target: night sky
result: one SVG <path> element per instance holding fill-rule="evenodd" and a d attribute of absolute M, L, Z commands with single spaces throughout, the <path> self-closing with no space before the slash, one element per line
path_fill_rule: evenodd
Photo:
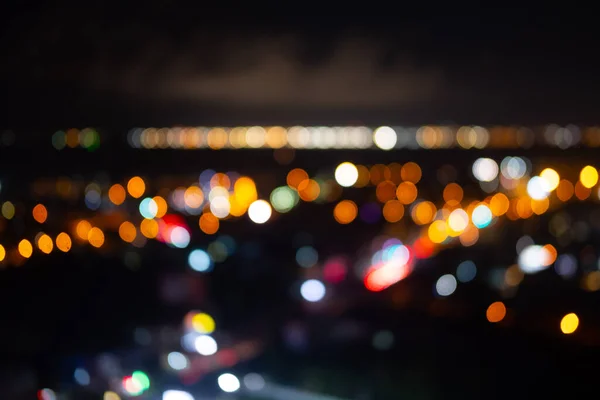
<path fill-rule="evenodd" d="M 6 15 L 11 16 L 1 29 L 0 52 L 6 56 L 0 66 L 4 94 L 3 121 L 11 127 L 30 125 L 48 126 L 77 123 L 118 126 L 149 124 L 347 123 L 351 122 L 412 124 L 453 122 L 491 124 L 594 123 L 600 85 L 596 66 L 598 33 L 592 21 L 565 16 L 563 11 L 550 14 L 528 10 L 497 10 L 480 13 L 456 10 L 446 14 L 407 9 L 382 16 L 367 16 L 369 9 L 351 15 L 311 16 L 257 13 L 242 15 L 209 6 L 171 6 L 164 2 L 150 1 L 139 7 L 114 7 L 63 1 L 61 6 L 9 6 Z"/>

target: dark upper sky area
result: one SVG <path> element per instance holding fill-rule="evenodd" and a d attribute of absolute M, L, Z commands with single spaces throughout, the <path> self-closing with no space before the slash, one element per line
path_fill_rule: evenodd
<path fill-rule="evenodd" d="M 0 76 L 5 90 L 1 115 L 10 127 L 33 126 L 216 124 L 339 124 L 356 122 L 412 124 L 445 122 L 470 123 L 595 123 L 600 91 L 600 76 L 597 72 L 597 28 L 594 22 L 559 14 L 552 16 L 524 10 L 488 11 L 484 14 L 455 11 L 447 15 L 405 10 L 383 16 L 283 16 L 262 12 L 261 17 L 232 15 L 232 8 L 212 9 L 194 2 L 195 7 L 173 6 L 167 2 L 149 1 L 137 7 L 113 7 L 77 2 L 64 2 L 51 6 L 14 5 L 5 10 L 6 23 L 2 26 Z"/>

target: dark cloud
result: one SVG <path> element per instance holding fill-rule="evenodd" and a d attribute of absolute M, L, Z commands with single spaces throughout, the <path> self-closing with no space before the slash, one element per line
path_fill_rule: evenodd
<path fill-rule="evenodd" d="M 386 45 L 357 38 L 345 38 L 337 42 L 320 61 L 311 65 L 303 61 L 301 56 L 303 44 L 297 39 L 287 37 L 261 40 L 242 39 L 226 42 L 216 51 L 206 53 L 200 43 L 187 43 L 185 51 L 180 52 L 160 45 L 146 50 L 124 68 L 109 64 L 95 63 L 88 80 L 95 88 L 121 92 L 138 97 L 169 101 L 188 101 L 218 104 L 264 106 L 366 107 L 399 106 L 430 101 L 443 90 L 443 76 L 441 70 L 431 66 L 418 66 L 410 59 L 385 60 Z M 219 68 L 210 68 L 205 64 L 214 64 Z"/>

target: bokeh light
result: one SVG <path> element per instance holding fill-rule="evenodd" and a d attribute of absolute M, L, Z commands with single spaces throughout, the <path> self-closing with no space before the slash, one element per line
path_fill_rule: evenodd
<path fill-rule="evenodd" d="M 324 284 L 320 281 L 316 279 L 311 279 L 302 283 L 300 290 L 303 299 L 309 302 L 317 302 L 323 299 L 326 293 L 326 288 Z"/>
<path fill-rule="evenodd" d="M 263 200 L 255 200 L 250 206 L 248 210 L 248 216 L 254 223 L 259 224 L 263 224 L 269 220 L 271 216 L 272 212 L 271 205 L 267 201 Z"/>
<path fill-rule="evenodd" d="M 560 324 L 560 328 L 563 334 L 570 334 L 574 333 L 577 329 L 579 325 L 579 317 L 574 313 L 568 313 L 561 319 Z"/>
<path fill-rule="evenodd" d="M 487 308 L 486 313 L 486 317 L 489 322 L 493 323 L 497 323 L 501 321 L 505 318 L 507 312 L 506 307 L 503 302 L 499 301 L 493 303 Z"/>
<path fill-rule="evenodd" d="M 355 165 L 349 162 L 344 162 L 337 166 L 335 173 L 335 179 L 340 186 L 346 187 L 350 187 L 356 183 L 358 179 L 358 170 Z"/>

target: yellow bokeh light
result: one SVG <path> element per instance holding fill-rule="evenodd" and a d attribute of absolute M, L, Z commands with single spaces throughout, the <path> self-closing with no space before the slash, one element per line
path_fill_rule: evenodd
<path fill-rule="evenodd" d="M 436 220 L 429 226 L 428 231 L 428 235 L 430 240 L 434 243 L 441 243 L 448 238 L 447 226 L 445 222 L 441 220 Z"/>
<path fill-rule="evenodd" d="M 106 391 L 103 396 L 103 400 L 121 400 L 121 398 L 116 392 L 110 391 Z"/>
<path fill-rule="evenodd" d="M 503 302 L 500 301 L 492 303 L 487 309 L 486 312 L 486 317 L 489 322 L 493 323 L 497 323 L 501 321 L 505 318 L 506 314 L 506 307 Z"/>
<path fill-rule="evenodd" d="M 119 227 L 118 231 L 120 238 L 124 241 L 128 243 L 130 243 L 134 241 L 137 235 L 137 231 L 136 228 L 133 223 L 132 223 L 128 221 L 124 221 Z"/>
<path fill-rule="evenodd" d="M 505 214 L 509 210 L 510 202 L 508 198 L 505 194 L 501 193 L 497 193 L 491 198 L 490 203 L 490 210 L 494 216 L 500 216 Z"/>
<path fill-rule="evenodd" d="M 31 256 L 33 251 L 33 247 L 31 243 L 31 242 L 26 239 L 24 239 L 19 242 L 18 247 L 18 251 L 20 255 L 26 258 L 32 257 Z"/>
<path fill-rule="evenodd" d="M 229 196 L 230 210 L 230 215 L 234 216 L 235 217 L 239 217 L 243 215 L 248 210 L 248 206 L 244 204 L 241 203 L 237 198 L 235 194 Z"/>
<path fill-rule="evenodd" d="M 92 228 L 91 223 L 86 220 L 82 220 L 77 223 L 76 228 L 76 233 L 79 238 L 83 240 L 87 240 L 89 232 Z"/>
<path fill-rule="evenodd" d="M 1 244 L 0 246 L 0 262 L 4 260 L 6 253 L 5 249 Z"/>
<path fill-rule="evenodd" d="M 46 254 L 50 254 L 52 252 L 54 245 L 51 237 L 46 234 L 42 234 L 37 240 L 37 246 L 40 250 L 41 251 Z"/>
<path fill-rule="evenodd" d="M 251 178 L 247 177 L 241 177 L 237 179 L 234 185 L 234 193 L 236 202 L 242 207 L 248 208 L 250 204 L 257 200 L 258 196 L 256 187 L 255 183 Z M 288 176 L 289 179 L 289 173 Z"/>
<path fill-rule="evenodd" d="M 580 181 L 585 188 L 591 188 L 597 184 L 599 176 L 598 175 L 598 171 L 593 167 L 588 165 L 583 168 L 580 173 Z"/>
<path fill-rule="evenodd" d="M 157 221 L 153 219 L 144 219 L 140 224 L 140 231 L 146 238 L 153 239 L 157 237 L 159 230 L 159 226 Z"/>
<path fill-rule="evenodd" d="M 191 322 L 194 330 L 200 333 L 205 334 L 210 334 L 214 332 L 216 325 L 214 319 L 209 315 L 205 313 L 199 313 L 194 315 Z"/>
<path fill-rule="evenodd" d="M 357 216 L 358 212 L 358 207 L 353 201 L 349 200 L 342 200 L 335 206 L 334 211 L 334 217 L 337 222 L 341 224 L 348 224 L 355 220 Z"/>
<path fill-rule="evenodd" d="M 579 325 L 579 320 L 578 316 L 574 313 L 568 313 L 570 314 L 566 314 L 561 320 L 560 325 L 561 332 L 565 334 L 570 334 L 576 331 Z"/>
<path fill-rule="evenodd" d="M 88 233 L 88 239 L 89 243 L 94 247 L 99 248 L 104 244 L 105 239 L 103 231 L 97 227 L 92 227 Z"/>
<path fill-rule="evenodd" d="M 130 195 L 136 199 L 141 197 L 144 193 L 146 189 L 146 187 L 144 181 L 141 177 L 137 176 L 135 176 L 130 179 L 127 184 L 127 190 Z"/>
<path fill-rule="evenodd" d="M 109 199 L 112 203 L 116 205 L 120 205 L 125 201 L 126 197 L 126 192 L 124 187 L 120 184 L 114 184 L 109 188 L 108 195 Z"/>
<path fill-rule="evenodd" d="M 4 218 L 8 219 L 9 220 L 13 218 L 15 214 L 15 207 L 12 202 L 8 201 L 7 201 L 2 204 L 2 206 L 1 211 Z"/>
<path fill-rule="evenodd" d="M 391 200 L 386 202 L 383 208 L 383 215 L 386 221 L 391 223 L 400 221 L 404 215 L 404 207 L 400 201 L 396 200 Z"/>
<path fill-rule="evenodd" d="M 72 242 L 70 236 L 66 233 L 65 232 L 61 232 L 56 238 L 55 242 L 58 249 L 63 252 L 67 252 L 71 250 Z"/>
<path fill-rule="evenodd" d="M 539 176 L 544 179 L 547 183 L 548 184 L 548 188 L 550 191 L 554 191 L 558 186 L 560 181 L 560 177 L 559 175 L 554 169 L 550 168 L 546 168 L 541 172 Z"/>
<path fill-rule="evenodd" d="M 462 209 L 455 209 L 450 215 L 448 219 L 448 225 L 451 230 L 455 232 L 461 232 L 465 230 L 469 223 L 469 217 L 467 213 Z"/>
<path fill-rule="evenodd" d="M 434 204 L 428 201 L 424 201 L 417 204 L 412 208 L 411 212 L 411 216 L 414 222 L 419 225 L 424 225 L 430 223 L 434 218 L 437 210 Z"/>
<path fill-rule="evenodd" d="M 411 182 L 403 182 L 397 187 L 396 193 L 398 200 L 402 203 L 406 205 L 410 204 L 416 200 L 418 193 L 416 186 Z"/>
<path fill-rule="evenodd" d="M 214 234 L 218 231 L 220 223 L 218 218 L 211 213 L 204 213 L 199 219 L 199 226 L 202 231 L 206 234 L 210 235 Z"/>
<path fill-rule="evenodd" d="M 156 204 L 157 208 L 157 210 L 155 218 L 161 218 L 166 214 L 168 210 L 168 206 L 167 202 L 163 197 L 159 196 L 154 196 L 153 199 Z"/>
<path fill-rule="evenodd" d="M 41 224 L 45 222 L 47 218 L 47 210 L 45 206 L 41 204 L 38 204 L 33 208 L 32 213 L 33 217 L 36 221 L 37 222 Z"/>

